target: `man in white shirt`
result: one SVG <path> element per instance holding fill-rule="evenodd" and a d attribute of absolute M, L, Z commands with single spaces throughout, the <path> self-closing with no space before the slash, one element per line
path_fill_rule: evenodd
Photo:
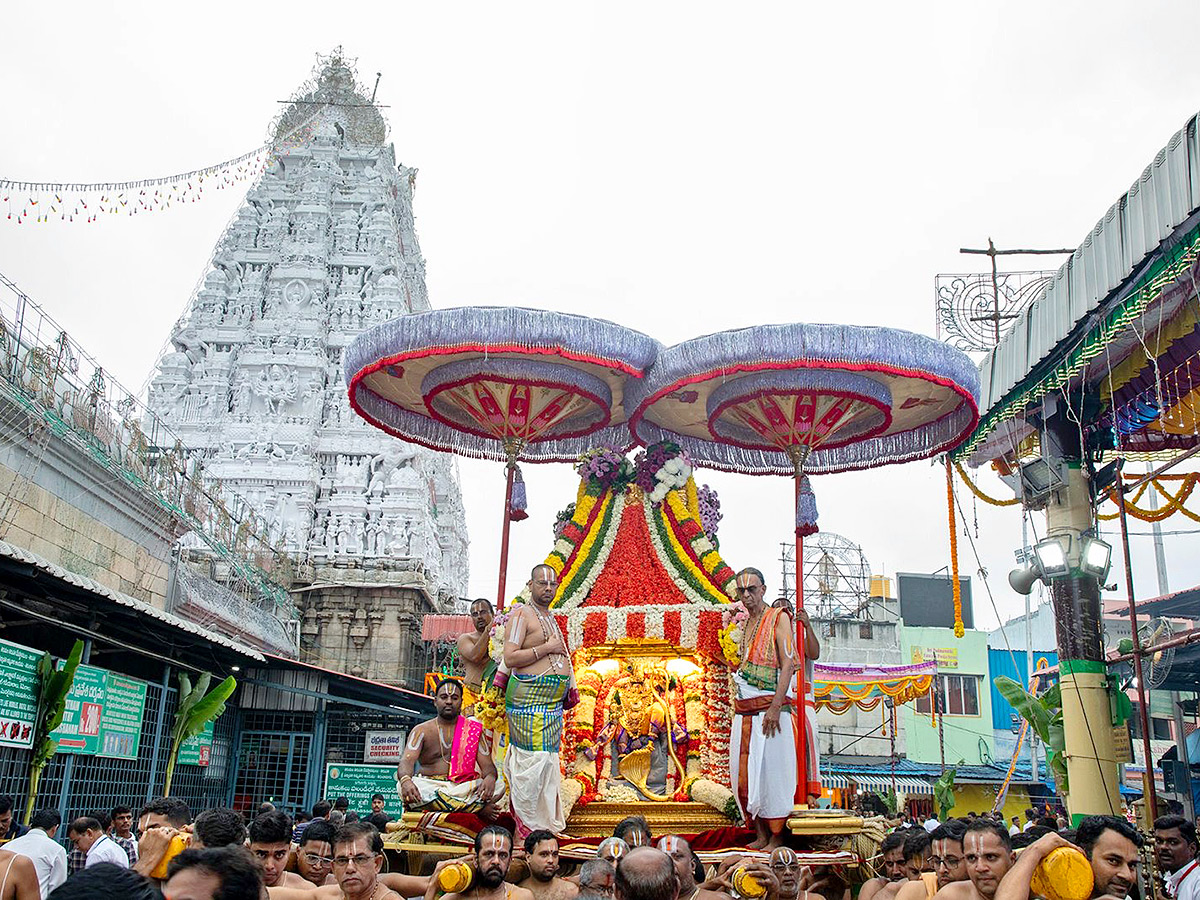
<path fill-rule="evenodd" d="M 1176 900 L 1197 900 L 1200 896 L 1200 865 L 1197 861 L 1199 846 L 1194 824 L 1182 816 L 1169 815 L 1160 817 L 1154 821 L 1155 848 L 1156 862 L 1163 873 L 1168 895 Z"/>
<path fill-rule="evenodd" d="M 124 850 L 105 833 L 99 821 L 94 818 L 83 816 L 72 821 L 68 829 L 68 836 L 76 848 L 86 856 L 85 868 L 104 862 L 109 862 L 124 868 L 129 868 L 129 859 Z"/>
<path fill-rule="evenodd" d="M 5 849 L 26 857 L 32 862 L 35 868 L 42 900 L 67 879 L 67 852 L 54 838 L 61 823 L 61 817 L 56 810 L 44 809 L 35 812 L 32 817 L 30 830 L 25 834 L 5 844 Z"/>

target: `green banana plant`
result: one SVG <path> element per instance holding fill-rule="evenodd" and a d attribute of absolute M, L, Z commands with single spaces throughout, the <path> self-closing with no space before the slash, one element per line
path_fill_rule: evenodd
<path fill-rule="evenodd" d="M 944 822 L 948 817 L 955 804 L 954 787 L 954 781 L 956 774 L 956 768 L 947 768 L 938 778 L 933 785 L 934 798 L 939 808 L 939 818 Z"/>
<path fill-rule="evenodd" d="M 172 744 L 165 772 L 164 796 L 169 796 L 178 754 L 183 742 L 197 735 L 209 721 L 216 719 L 224 712 L 226 702 L 236 689 L 237 683 L 233 676 L 228 677 L 210 691 L 211 673 L 201 673 L 194 687 L 188 674 L 181 671 L 178 676 L 179 686 L 179 701 L 172 728 Z"/>
<path fill-rule="evenodd" d="M 1053 685 L 1039 696 L 1031 695 L 1021 684 L 1006 676 L 998 676 L 995 680 L 995 686 L 1000 693 L 1027 722 L 1047 748 L 1047 762 L 1059 791 L 1065 795 L 1069 793 L 1069 784 L 1065 756 L 1065 736 L 1061 703 L 1061 691 L 1058 684 Z"/>
<path fill-rule="evenodd" d="M 29 825 L 34 810 L 41 774 L 57 750 L 57 742 L 50 734 L 60 726 L 64 717 L 66 700 L 82 657 L 84 645 L 82 640 L 77 640 L 73 646 L 61 669 L 56 669 L 49 653 L 44 653 L 37 666 L 35 687 L 36 693 L 36 707 L 30 763 L 28 800 L 23 817 L 23 824 Z"/>

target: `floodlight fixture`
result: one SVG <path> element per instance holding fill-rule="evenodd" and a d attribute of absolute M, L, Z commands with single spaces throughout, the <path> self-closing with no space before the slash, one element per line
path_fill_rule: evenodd
<path fill-rule="evenodd" d="M 1071 569 L 1069 557 L 1070 535 L 1048 536 L 1034 545 L 1034 553 L 1040 573 L 1043 578 L 1051 578 L 1068 575 Z"/>
<path fill-rule="evenodd" d="M 1065 481 L 1058 467 L 1052 465 L 1043 458 L 1037 458 L 1020 465 L 1019 471 L 1022 493 L 1028 505 L 1041 506 L 1052 492 L 1064 486 Z"/>
<path fill-rule="evenodd" d="M 1080 567 L 1086 573 L 1094 576 L 1103 583 L 1111 568 L 1111 560 L 1112 548 L 1110 544 L 1096 537 L 1086 537 L 1083 542 Z"/>

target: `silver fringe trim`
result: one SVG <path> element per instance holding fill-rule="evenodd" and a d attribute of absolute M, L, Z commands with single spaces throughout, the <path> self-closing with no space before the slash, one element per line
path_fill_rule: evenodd
<path fill-rule="evenodd" d="M 978 419 L 979 372 L 967 355 L 924 335 L 882 327 L 792 323 L 747 328 L 716 333 L 686 341 L 663 350 L 646 378 L 628 384 L 625 407 L 631 414 L 651 396 L 703 373 L 718 372 L 737 379 L 740 367 L 774 362 L 784 368 L 825 363 L 833 368 L 878 365 L 927 374 L 961 387 L 974 399 L 974 405 L 963 400 L 954 412 L 905 432 L 877 437 L 839 448 L 813 451 L 806 462 L 804 470 L 815 473 L 837 472 L 923 458 L 954 447 L 970 433 Z M 641 418 L 637 424 L 635 438 L 643 445 L 666 439 L 676 441 L 699 464 L 727 471 L 755 474 L 792 474 L 794 468 L 785 453 L 745 449 L 672 432 Z"/>
<path fill-rule="evenodd" d="M 574 352 L 616 360 L 638 372 L 645 372 L 656 358 L 661 346 L 657 341 L 639 332 L 606 320 L 565 313 L 516 307 L 461 307 L 435 310 L 402 316 L 382 323 L 358 336 L 345 351 L 344 371 L 347 385 L 355 373 L 383 358 L 427 347 L 451 347 L 463 344 L 482 345 L 485 350 L 490 345 Z"/>

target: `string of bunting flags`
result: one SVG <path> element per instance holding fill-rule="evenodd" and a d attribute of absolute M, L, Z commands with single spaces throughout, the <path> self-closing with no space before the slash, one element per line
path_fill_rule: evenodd
<path fill-rule="evenodd" d="M 45 223 L 55 219 L 67 222 L 95 222 L 102 215 L 135 215 L 169 208 L 173 204 L 196 202 L 207 186 L 221 190 L 261 174 L 270 156 L 271 145 L 264 145 L 239 156 L 211 166 L 165 177 L 119 182 L 46 182 L 22 181 L 0 178 L 0 201 L 5 204 L 6 219 L 19 225 L 29 221 Z"/>

